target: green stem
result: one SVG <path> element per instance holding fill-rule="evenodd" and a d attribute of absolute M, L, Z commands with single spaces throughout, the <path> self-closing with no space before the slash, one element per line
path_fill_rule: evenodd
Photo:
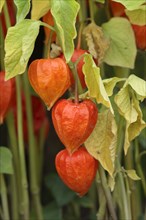
<path fill-rule="evenodd" d="M 89 4 L 90 14 L 91 22 L 95 21 L 94 20 L 94 8 L 95 6 L 93 0 L 89 0 Z"/>
<path fill-rule="evenodd" d="M 135 219 L 133 215 L 133 218 L 132 217 L 131 213 L 132 209 L 131 197 L 131 193 L 129 185 L 128 177 L 126 175 L 125 177 L 126 189 L 127 195 L 127 199 L 128 203 L 127 201 L 128 205 L 129 215 L 129 219 L 134 219 Z"/>
<path fill-rule="evenodd" d="M 35 140 L 33 123 L 32 106 L 30 92 L 30 90 L 27 76 L 25 71 L 25 73 L 23 75 L 24 88 L 25 92 L 26 104 L 27 115 L 28 125 L 29 143 L 29 166 L 30 182 L 32 198 L 33 198 L 36 215 L 37 220 L 41 220 L 43 218 L 42 215 L 42 208 L 40 202 L 40 194 L 39 196 L 40 190 L 38 185 L 37 176 L 37 158 L 36 153 L 37 153 Z M 36 110 L 37 112 L 37 109 Z"/>
<path fill-rule="evenodd" d="M 23 218 L 23 219 L 28 220 L 29 218 L 29 207 L 28 190 L 28 186 L 26 172 L 25 156 L 24 151 L 23 133 L 23 129 L 22 124 L 23 124 L 22 115 L 22 110 L 21 93 L 21 87 L 20 76 L 17 76 L 16 78 L 16 82 L 17 100 L 17 115 L 18 113 L 17 120 L 18 136 L 18 140 L 19 156 L 20 162 L 21 180 L 22 190 L 21 208 L 22 212 L 21 214 Z"/>
<path fill-rule="evenodd" d="M 128 209 L 129 205 L 127 200 L 127 196 L 126 192 L 125 185 L 122 173 L 121 172 L 118 172 L 117 174 L 118 182 L 117 180 L 117 185 L 120 196 L 121 199 L 118 201 L 116 201 L 122 205 L 119 206 L 120 210 L 120 213 L 123 219 L 130 219 L 129 217 L 131 216 L 129 212 L 131 211 L 129 210 Z M 117 139 L 117 152 L 116 167 L 118 171 L 122 170 L 121 169 L 121 165 L 120 162 L 122 157 L 123 149 L 123 142 L 125 134 L 124 133 L 124 121 L 122 117 L 120 115 L 119 123 Z"/>
<path fill-rule="evenodd" d="M 0 174 L 0 179 L 1 193 L 2 206 L 4 219 L 6 220 L 10 220 L 9 212 L 8 203 L 7 194 L 7 190 L 4 177 L 3 174 Z"/>
<path fill-rule="evenodd" d="M 5 69 L 4 64 L 4 38 L 2 28 L 1 19 L 0 21 L 0 34 L 1 32 L 0 37 L 0 58 L 1 56 L 0 63 L 0 70 L 4 70 Z"/>
<path fill-rule="evenodd" d="M 4 217 L 3 211 L 1 205 L 0 208 L 0 218 L 3 220 L 5 220 Z"/>
<path fill-rule="evenodd" d="M 109 211 L 111 216 L 113 220 L 117 220 L 117 218 L 114 206 L 112 199 L 112 196 L 109 188 L 107 184 L 107 181 L 106 176 L 104 170 L 100 164 L 99 169 L 99 173 L 103 189 L 106 199 Z"/>
<path fill-rule="evenodd" d="M 142 167 L 140 163 L 141 156 L 142 157 L 145 153 L 146 152 L 141 152 L 143 153 L 139 154 L 139 148 L 138 139 L 135 139 L 135 152 L 136 150 L 135 155 L 136 167 L 138 172 L 138 176 L 139 175 L 141 179 L 142 185 L 144 192 L 145 196 L 146 194 L 146 182 L 145 177 L 143 172 Z"/>

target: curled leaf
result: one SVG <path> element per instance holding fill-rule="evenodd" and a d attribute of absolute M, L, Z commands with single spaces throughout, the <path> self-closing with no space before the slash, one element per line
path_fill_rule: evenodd
<path fill-rule="evenodd" d="M 140 180 L 141 178 L 137 175 L 135 170 L 124 170 L 130 179 L 131 178 L 133 180 Z"/>
<path fill-rule="evenodd" d="M 109 46 L 109 42 L 105 37 L 103 33 L 102 28 L 98 26 L 93 22 L 91 23 L 85 27 L 83 33 L 85 36 L 86 42 L 87 40 L 88 49 L 90 53 L 96 59 L 98 59 L 98 64 L 100 65 L 104 57 L 104 55 Z"/>
<path fill-rule="evenodd" d="M 99 114 L 98 119 L 98 120 L 95 128 L 85 143 L 85 146 L 89 153 L 99 161 L 105 170 L 107 170 L 110 175 L 112 176 L 114 171 L 114 167 L 115 155 L 117 140 L 117 128 L 116 123 L 114 117 L 110 111 L 111 110 L 107 110 Z"/>
<path fill-rule="evenodd" d="M 103 83 L 106 91 L 108 95 L 108 96 L 112 96 L 113 94 L 114 87 L 115 87 L 117 83 L 125 80 L 125 78 L 111 77 L 113 78 L 105 79 L 104 78 Z"/>
<path fill-rule="evenodd" d="M 96 66 L 96 65 L 93 60 L 91 54 L 85 54 L 84 59 L 85 64 L 83 66 L 83 72 L 85 76 L 85 80 L 87 87 L 88 88 L 90 97 L 95 98 L 97 102 L 97 103 L 101 103 L 107 107 L 108 108 L 110 108 L 111 112 L 114 113 L 109 99 L 103 84 L 100 74 L 100 68 Z"/>
<path fill-rule="evenodd" d="M 39 19 L 48 12 L 51 7 L 51 1 L 49 0 L 44 0 L 46 1 L 38 0 L 40 1 L 36 0 L 32 0 L 32 6 L 31 15 L 31 19 L 37 20 Z"/>

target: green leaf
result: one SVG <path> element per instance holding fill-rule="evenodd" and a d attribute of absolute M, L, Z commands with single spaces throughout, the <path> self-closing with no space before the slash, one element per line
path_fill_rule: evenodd
<path fill-rule="evenodd" d="M 140 6 L 140 8 L 135 10 L 129 11 L 130 10 L 125 10 L 125 12 L 129 19 L 132 24 L 140 25 L 143 26 L 141 25 L 146 25 L 146 6 L 144 5 L 142 6 Z"/>
<path fill-rule="evenodd" d="M 128 177 L 129 177 L 133 180 L 140 180 L 141 178 L 137 175 L 135 170 L 123 170 L 127 173 Z"/>
<path fill-rule="evenodd" d="M 5 0 L 1 0 L 0 3 L 0 12 L 1 12 L 3 7 L 5 3 Z"/>
<path fill-rule="evenodd" d="M 1 146 L 0 149 L 0 173 L 3 174 L 13 174 L 13 170 L 12 159 L 12 154 L 10 150 L 6 147 Z"/>
<path fill-rule="evenodd" d="M 49 188 L 53 195 L 58 205 L 58 206 L 62 206 L 67 204 L 73 200 L 75 198 L 76 194 L 66 186 L 58 176 L 59 175 L 53 174 L 51 174 L 47 176 L 46 181 L 46 186 Z"/>
<path fill-rule="evenodd" d="M 108 96 L 112 96 L 113 94 L 114 87 L 115 87 L 118 82 L 125 81 L 125 78 L 111 77 L 113 78 L 105 79 L 104 78 L 103 83 L 106 91 L 108 95 Z"/>
<path fill-rule="evenodd" d="M 31 15 L 31 19 L 38 20 L 43 16 L 50 10 L 51 6 L 51 0 L 44 0 L 46 1 L 42 0 L 44 1 L 40 0 L 32 0 L 32 6 Z"/>
<path fill-rule="evenodd" d="M 17 23 L 21 22 L 26 16 L 29 12 L 30 8 L 30 0 L 24 0 L 26 1 L 18 0 L 14 0 L 14 2 L 17 8 L 17 12 L 16 17 Z"/>
<path fill-rule="evenodd" d="M 107 110 L 99 114 L 98 119 L 98 120 L 95 128 L 88 139 L 86 140 L 85 145 L 86 148 L 90 154 L 100 162 L 104 169 L 108 171 L 108 172 L 112 177 L 114 170 L 115 153 L 117 141 L 117 128 L 116 123 L 114 117 L 110 111 L 111 110 Z"/>
<path fill-rule="evenodd" d="M 108 22 L 104 23 L 102 26 L 104 33 L 110 40 L 110 45 L 108 50 L 107 50 L 103 60 L 108 64 L 114 66 L 118 66 L 130 68 L 134 68 L 135 60 L 137 51 L 135 41 L 135 37 L 130 23 L 126 18 L 122 18 L 116 17 L 115 18 L 111 18 Z"/>
<path fill-rule="evenodd" d="M 144 2 L 145 4 L 145 0 L 114 0 L 112 1 L 118 2 L 122 4 L 129 10 L 133 10 L 139 8 L 139 6 L 143 4 Z"/>
<path fill-rule="evenodd" d="M 59 208 L 55 202 L 53 202 L 43 208 L 43 219 L 46 220 L 60 220 L 64 219 L 62 217 L 62 212 L 61 208 Z"/>
<path fill-rule="evenodd" d="M 51 12 L 54 18 L 56 31 L 57 31 L 57 35 L 59 39 L 60 43 L 62 47 L 63 52 L 67 62 L 69 62 L 73 53 L 74 49 L 74 43 L 73 41 L 77 35 L 75 26 L 76 20 L 77 15 L 79 10 L 79 4 L 74 0 L 69 0 L 71 1 L 65 0 L 61 0 L 57 1 L 52 1 L 51 4 Z"/>
<path fill-rule="evenodd" d="M 25 70 L 29 59 L 33 51 L 36 38 L 39 32 L 40 22 L 41 21 L 34 21 L 29 19 L 25 19 L 19 23 L 14 26 L 9 28 L 8 31 L 5 41 L 5 53 L 6 51 L 5 58 L 6 80 L 7 80 L 19 74 L 23 74 Z"/>
<path fill-rule="evenodd" d="M 136 92 L 138 100 L 144 101 L 143 100 L 145 97 L 146 99 L 146 81 L 140 78 L 133 74 L 132 75 L 131 74 L 126 82 L 125 87 L 127 84 L 131 86 L 134 91 Z"/>
<path fill-rule="evenodd" d="M 93 208 L 94 206 L 94 204 L 91 198 L 87 196 L 82 197 L 80 198 L 81 197 L 76 197 L 76 199 L 74 201 L 76 204 L 82 207 L 87 208 Z"/>
<path fill-rule="evenodd" d="M 88 88 L 90 97 L 95 98 L 97 102 L 97 103 L 101 103 L 107 107 L 108 108 L 110 108 L 112 113 L 113 113 L 113 110 L 109 99 L 103 84 L 100 74 L 100 68 L 96 66 L 96 65 L 91 55 L 89 54 L 85 54 L 84 59 L 83 72 L 85 76 L 85 80 L 87 87 Z"/>

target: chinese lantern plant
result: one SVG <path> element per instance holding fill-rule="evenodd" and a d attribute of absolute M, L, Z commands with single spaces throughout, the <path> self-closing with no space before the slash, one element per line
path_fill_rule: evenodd
<path fill-rule="evenodd" d="M 15 91 L 15 82 L 14 78 L 11 79 L 7 81 L 5 81 L 5 73 L 6 72 L 2 71 L 0 73 L 0 91 L 1 89 L 0 94 L 0 124 L 2 124 L 6 115 L 10 108 L 12 104 L 13 98 Z"/>
<path fill-rule="evenodd" d="M 29 80 L 32 86 L 36 92 L 41 98 L 49 109 L 53 106 L 57 99 L 61 97 L 70 86 L 70 74 L 68 65 L 67 65 L 63 59 L 59 58 L 55 58 L 53 59 L 50 58 L 46 59 L 41 59 L 33 61 L 30 65 L 28 70 L 28 74 Z"/>
<path fill-rule="evenodd" d="M 56 157 L 55 162 L 56 168 L 59 175 L 63 181 L 68 187 L 74 191 L 81 197 L 87 193 L 95 177 L 98 167 L 98 161 L 93 158 L 82 145 L 78 149 L 71 154 L 69 152 L 67 149 L 65 149 L 59 152 Z"/>
<path fill-rule="evenodd" d="M 80 147 L 89 136 L 93 130 L 97 121 L 98 115 L 98 111 L 96 105 L 90 100 L 84 100 L 80 102 L 75 102 L 77 101 L 69 99 L 71 100 L 61 99 L 63 100 L 58 101 L 52 110 L 52 118 L 55 129 L 60 139 L 65 146 L 71 154 L 74 150 L 75 150 Z"/>

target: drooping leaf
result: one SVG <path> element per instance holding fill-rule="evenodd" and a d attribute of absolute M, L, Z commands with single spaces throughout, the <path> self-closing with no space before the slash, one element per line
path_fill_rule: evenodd
<path fill-rule="evenodd" d="M 12 154 L 10 150 L 6 147 L 2 147 L 4 146 L 0 147 L 0 173 L 3 174 L 13 174 L 13 170 L 12 159 Z"/>
<path fill-rule="evenodd" d="M 118 93 L 115 97 L 115 101 L 118 107 L 119 113 L 130 123 L 132 123 L 136 121 L 137 119 L 138 114 L 135 108 L 133 107 L 132 102 L 130 91 L 130 90 L 129 86 L 125 86 L 127 87 L 123 87 Z"/>
<path fill-rule="evenodd" d="M 25 19 L 13 27 L 9 27 L 7 35 L 5 41 L 5 53 L 6 51 L 5 58 L 6 80 L 7 80 L 19 74 L 23 74 L 25 70 L 29 59 L 33 51 L 36 38 L 39 32 L 40 22 L 41 21 L 34 21 L 29 19 Z"/>
<path fill-rule="evenodd" d="M 139 6 L 143 4 L 144 2 L 145 4 L 145 0 L 114 0 L 112 1 L 118 2 L 122 4 L 129 10 L 134 10 L 139 8 Z"/>
<path fill-rule="evenodd" d="M 56 201 L 58 205 L 58 206 L 62 206 L 67 204 L 73 200 L 75 198 L 76 194 L 66 186 L 58 176 L 57 174 L 51 174 L 47 176 L 46 181 L 46 185 L 50 190 Z"/>
<path fill-rule="evenodd" d="M 85 145 L 85 146 L 89 153 L 99 161 L 105 170 L 107 170 L 110 175 L 112 176 L 114 171 L 115 152 L 116 148 L 117 138 L 117 128 L 114 117 L 110 111 L 111 110 L 107 110 L 99 114 L 98 119 L 98 120 L 95 128 L 88 139 L 86 140 Z"/>
<path fill-rule="evenodd" d="M 138 100 L 144 101 L 143 100 L 145 97 L 146 99 L 146 81 L 140 78 L 133 74 L 131 75 L 130 75 L 125 85 L 125 87 L 128 83 L 132 88 L 135 92 L 136 92 Z"/>
<path fill-rule="evenodd" d="M 89 91 L 89 94 L 91 97 L 96 99 L 97 103 L 101 103 L 107 107 L 108 108 L 110 108 L 112 113 L 113 113 L 113 110 L 109 99 L 103 84 L 100 74 L 100 68 L 96 66 L 96 65 L 90 54 L 85 54 L 84 59 L 83 72 L 85 76 L 85 80 L 87 87 Z"/>
<path fill-rule="evenodd" d="M 142 120 L 143 117 L 141 109 L 139 105 L 139 100 L 143 100 L 145 97 L 145 81 L 139 78 L 134 75 L 130 75 L 123 87 L 118 93 L 115 97 L 115 102 L 118 108 L 119 113 L 126 119 L 126 126 L 125 135 L 124 150 L 126 155 L 128 150 L 128 149 L 132 140 L 139 135 L 143 128 L 144 129 L 146 127 L 146 123 Z"/>
<path fill-rule="evenodd" d="M 21 22 L 26 16 L 29 12 L 30 8 L 30 0 L 24 0 L 26 1 L 18 0 L 14 0 L 14 2 L 17 8 L 17 12 L 16 17 L 17 23 Z"/>
<path fill-rule="evenodd" d="M 115 18 L 112 18 L 107 22 L 102 25 L 102 26 L 104 33 L 110 41 L 110 45 L 108 50 L 107 50 L 105 55 L 104 58 L 104 62 L 105 62 L 110 65 L 114 66 L 118 66 L 130 68 L 134 68 L 135 60 L 137 51 L 136 47 L 134 34 L 130 23 L 126 18 L 113 17 Z"/>
<path fill-rule="evenodd" d="M 0 12 L 1 12 L 3 7 L 5 3 L 5 0 L 1 0 L 0 3 Z"/>
<path fill-rule="evenodd" d="M 46 1 L 38 0 L 32 0 L 32 6 L 31 15 L 31 19 L 38 20 L 42 17 L 50 10 L 51 6 L 51 0 L 44 0 Z"/>
<path fill-rule="evenodd" d="M 127 154 L 128 148 L 129 150 L 130 142 L 133 140 L 137 137 L 144 128 L 146 128 L 146 123 L 143 121 L 142 116 L 142 112 L 139 105 L 139 102 L 136 97 L 134 98 L 133 98 L 131 106 L 132 104 L 135 110 L 136 110 L 138 115 L 136 120 L 132 123 L 129 123 L 127 120 L 125 133 L 124 150 L 125 154 Z"/>
<path fill-rule="evenodd" d="M 104 78 L 103 83 L 106 91 L 108 95 L 108 96 L 112 96 L 113 94 L 114 87 L 115 87 L 118 82 L 125 81 L 125 78 L 111 77 L 113 78 L 105 79 Z"/>
<path fill-rule="evenodd" d="M 146 25 L 146 6 L 144 5 L 143 5 L 139 7 L 140 8 L 135 10 L 129 11 L 130 10 L 125 10 L 125 12 L 129 19 L 132 24 L 141 25 Z"/>
<path fill-rule="evenodd" d="M 115 187 L 115 178 L 111 176 L 109 176 L 108 179 L 108 186 L 110 187 L 111 191 L 113 191 Z"/>
<path fill-rule="evenodd" d="M 105 0 L 95 0 L 93 1 L 98 2 L 104 4 L 105 2 Z"/>
<path fill-rule="evenodd" d="M 137 175 L 135 170 L 124 170 L 128 176 L 129 177 L 133 180 L 140 180 L 141 178 Z"/>
<path fill-rule="evenodd" d="M 74 0 L 69 0 L 71 1 L 65 0 L 61 0 L 57 1 L 52 1 L 51 4 L 51 12 L 53 16 L 55 22 L 55 26 L 59 40 L 63 50 L 63 52 L 67 62 L 69 62 L 73 53 L 74 49 L 74 43 L 73 41 L 77 35 L 75 26 L 76 20 L 77 15 L 79 10 L 79 4 Z"/>

